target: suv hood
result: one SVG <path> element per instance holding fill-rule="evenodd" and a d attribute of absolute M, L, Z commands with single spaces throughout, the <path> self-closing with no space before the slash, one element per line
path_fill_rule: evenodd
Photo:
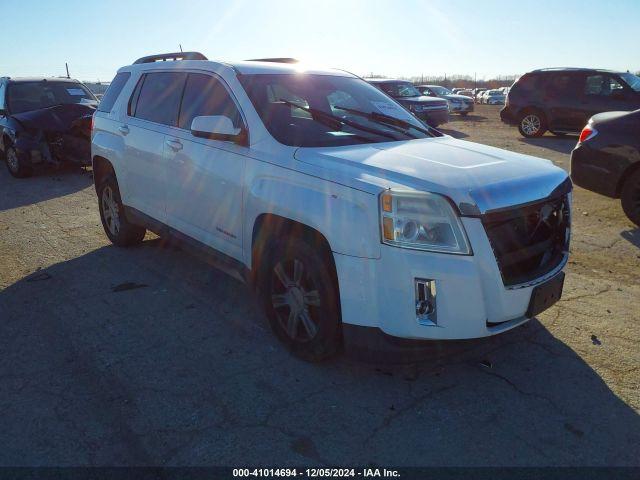
<path fill-rule="evenodd" d="M 404 103 L 424 103 L 441 104 L 443 101 L 443 99 L 438 97 L 422 96 L 417 96 L 413 97 L 394 97 L 395 100 Z"/>
<path fill-rule="evenodd" d="M 492 210 L 524 204 L 548 197 L 560 186 L 567 187 L 569 182 L 567 173 L 547 160 L 460 140 L 446 136 L 409 141 L 324 148 L 299 148 L 295 153 L 295 159 L 326 171 L 327 177 L 349 179 L 356 188 L 365 184 L 378 187 L 378 191 L 392 187 L 433 192 L 447 196 L 456 204 L 464 215 L 477 215 Z"/>
<path fill-rule="evenodd" d="M 69 133 L 75 129 L 83 130 L 88 139 L 91 117 L 96 108 L 94 104 L 69 104 L 57 105 L 45 108 L 15 114 L 11 116 L 24 127 L 33 133 L 41 130 L 45 132 L 64 133 Z"/>
<path fill-rule="evenodd" d="M 454 94 L 450 95 L 443 95 L 442 98 L 451 99 L 464 100 L 469 101 L 473 101 L 473 99 L 471 97 L 462 95 Z"/>

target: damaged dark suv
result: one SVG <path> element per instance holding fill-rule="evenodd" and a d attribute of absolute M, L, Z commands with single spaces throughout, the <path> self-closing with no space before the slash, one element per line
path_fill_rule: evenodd
<path fill-rule="evenodd" d="M 14 79 L 3 76 L 0 80 L 0 155 L 5 159 L 9 172 L 15 177 L 26 177 L 32 174 L 35 167 L 42 165 L 51 165 L 58 166 L 66 162 L 82 165 L 90 165 L 90 137 L 91 119 L 98 102 L 92 92 L 83 84 L 77 80 L 62 78 L 28 78 Z"/>

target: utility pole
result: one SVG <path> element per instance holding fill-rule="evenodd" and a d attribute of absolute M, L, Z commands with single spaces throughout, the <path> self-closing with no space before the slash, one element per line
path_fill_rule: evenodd
<path fill-rule="evenodd" d="M 181 44 L 179 44 L 180 52 L 184 52 L 183 51 Z"/>
<path fill-rule="evenodd" d="M 65 62 L 66 74 L 67 72 L 67 78 L 70 78 L 69 70 L 68 65 L 69 64 Z"/>

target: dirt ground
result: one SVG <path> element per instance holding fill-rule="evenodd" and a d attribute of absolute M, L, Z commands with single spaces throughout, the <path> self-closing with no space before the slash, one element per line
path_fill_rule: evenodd
<path fill-rule="evenodd" d="M 619 203 L 577 188 L 574 195 L 572 252 L 562 301 L 524 326 L 497 337 L 477 341 L 434 345 L 432 355 L 413 365 L 371 365 L 343 356 L 319 365 L 306 364 L 288 355 L 274 338 L 244 286 L 179 250 L 165 247 L 151 234 L 140 248 L 118 249 L 109 244 L 101 228 L 90 174 L 76 171 L 46 172 L 30 179 L 16 180 L 0 167 L 0 465 L 344 465 L 406 466 L 411 465 L 640 465 L 640 231 L 624 218 Z M 457 117 L 442 130 L 456 137 L 550 159 L 566 170 L 576 137 L 527 139 L 498 121 L 498 107 L 478 105 L 475 113 L 464 119 Z"/>

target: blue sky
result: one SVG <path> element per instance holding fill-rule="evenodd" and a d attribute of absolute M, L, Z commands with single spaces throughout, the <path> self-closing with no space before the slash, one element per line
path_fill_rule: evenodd
<path fill-rule="evenodd" d="M 65 61 L 69 62 L 72 76 L 85 80 L 110 80 L 119 67 L 147 54 L 178 50 L 179 43 L 187 50 L 199 50 L 210 58 L 232 60 L 271 56 L 290 56 L 325 65 L 347 69 L 361 75 L 373 73 L 393 76 L 477 74 L 479 78 L 523 73 L 532 69 L 549 66 L 587 66 L 640 71 L 640 0 L 538 0 L 534 1 L 408 0 L 297 0 L 176 1 L 164 0 L 92 1 L 82 0 L 0 0 L 4 46 L 0 61 L 0 75 L 63 75 Z"/>

